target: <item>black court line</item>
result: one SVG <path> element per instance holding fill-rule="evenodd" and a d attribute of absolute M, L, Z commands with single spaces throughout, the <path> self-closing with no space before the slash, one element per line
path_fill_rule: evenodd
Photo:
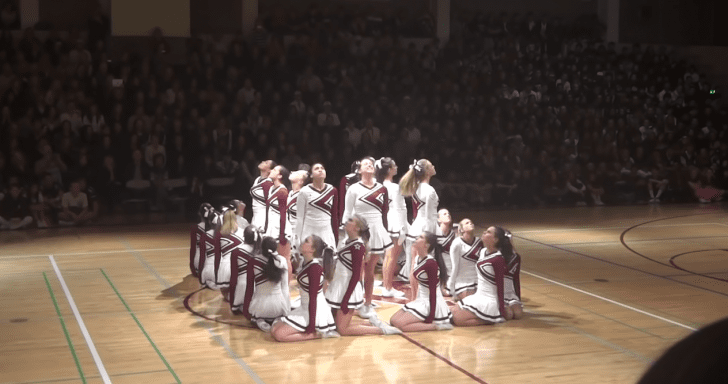
<path fill-rule="evenodd" d="M 681 270 L 689 273 L 693 273 L 694 275 L 723 282 L 728 282 L 728 279 L 726 279 L 710 276 L 709 275 L 686 270 L 675 265 L 672 261 L 675 257 L 682 255 L 683 254 L 676 255 L 671 258 L 671 262 L 665 263 L 647 256 L 631 248 L 624 239 L 625 235 L 630 231 L 641 226 L 655 222 L 680 218 L 714 214 L 720 214 L 716 212 L 709 212 L 711 213 L 690 214 L 657 219 L 648 221 L 634 225 L 623 231 L 620 236 L 620 241 L 625 248 L 635 254 L 645 259 L 664 266 Z M 728 296 L 728 295 L 724 294 L 724 296 Z"/>
<path fill-rule="evenodd" d="M 631 240 L 630 243 L 645 242 L 654 242 L 677 241 L 692 240 L 703 239 L 724 238 L 728 238 L 728 234 L 723 236 L 711 236 L 689 237 L 675 237 L 667 238 L 645 239 L 641 239 Z M 595 245 L 604 244 L 621 243 L 617 240 L 610 241 L 584 242 L 557 243 L 556 245 L 566 246 L 577 245 Z"/>
<path fill-rule="evenodd" d="M 473 380 L 479 383 L 484 384 L 488 384 L 488 383 L 466 370 L 456 364 L 450 360 L 443 356 L 428 348 L 405 334 L 399 334 L 404 338 L 410 342 L 415 345 L 436 357 L 457 370 L 469 377 Z"/>

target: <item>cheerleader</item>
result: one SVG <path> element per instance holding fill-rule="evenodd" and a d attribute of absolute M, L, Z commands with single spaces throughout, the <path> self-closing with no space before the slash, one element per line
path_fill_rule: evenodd
<path fill-rule="evenodd" d="M 450 292 L 457 302 L 467 296 L 471 295 L 476 291 L 478 279 L 475 264 L 478 259 L 478 255 L 483 246 L 480 238 L 475 238 L 474 231 L 475 226 L 471 220 L 466 218 L 459 223 L 459 237 L 455 238 L 452 243 L 450 249 L 450 254 L 452 269 L 452 276 L 449 281 L 448 286 Z"/>
<path fill-rule="evenodd" d="M 273 338 L 278 341 L 285 342 L 301 341 L 321 338 L 336 337 L 340 336 L 336 331 L 336 326 L 331 309 L 326 302 L 323 292 L 324 278 L 329 281 L 333 274 L 333 250 L 327 247 L 321 238 L 315 235 L 310 235 L 301 245 L 299 250 L 304 259 L 304 264 L 297 278 L 301 300 L 301 305 L 289 314 L 273 324 L 271 331 Z"/>
<path fill-rule="evenodd" d="M 340 216 L 337 218 L 338 222 L 342 222 L 342 216 L 345 209 L 345 198 L 348 187 L 356 183 L 360 180 L 359 170 L 360 166 L 360 160 L 355 160 L 351 165 L 351 173 L 344 175 L 340 181 L 338 191 L 338 200 L 339 204 L 338 208 L 338 212 Z M 338 227 L 334 229 L 338 232 Z"/>
<path fill-rule="evenodd" d="M 218 241 L 219 231 L 223 221 L 221 213 L 214 209 L 215 208 L 210 205 L 208 215 L 209 225 L 203 236 L 201 236 L 199 244 L 199 251 L 200 257 L 199 264 L 199 280 L 201 285 L 214 289 L 216 276 L 215 263 L 215 248 Z"/>
<path fill-rule="evenodd" d="M 407 208 L 404 198 L 401 194 L 399 185 L 393 182 L 393 178 L 397 173 L 398 167 L 394 160 L 388 157 L 383 157 L 375 162 L 376 175 L 377 181 L 381 183 L 387 188 L 389 201 L 388 200 L 389 208 L 387 217 L 388 227 L 388 231 L 392 240 L 393 247 L 388 250 L 386 254 L 382 272 L 383 278 L 383 290 L 381 294 L 382 297 L 404 297 L 404 292 L 394 289 L 393 284 L 394 276 L 397 272 L 398 260 L 403 251 L 402 245 L 405 240 L 409 225 L 407 218 Z"/>
<path fill-rule="evenodd" d="M 389 205 L 387 189 L 374 179 L 374 160 L 368 157 L 361 160 L 359 171 L 361 180 L 348 188 L 345 200 L 345 211 L 343 217 L 345 222 L 355 215 L 359 215 L 366 220 L 370 228 L 369 251 L 369 256 L 365 261 L 364 280 L 365 303 L 358 311 L 358 315 L 363 318 L 369 318 L 375 314 L 371 305 L 374 282 L 374 270 L 381 256 L 383 256 L 386 250 L 392 247 L 392 241 L 386 228 L 388 227 L 387 218 Z"/>
<path fill-rule="evenodd" d="M 505 235 L 507 242 L 501 249 L 505 262 L 504 289 L 504 300 L 506 308 L 506 320 L 521 319 L 523 316 L 523 306 L 521 301 L 520 286 L 520 276 L 521 258 L 519 254 L 515 252 L 512 243 L 512 236 L 510 232 L 506 230 Z"/>
<path fill-rule="evenodd" d="M 373 326 L 361 325 L 351 325 L 351 321 L 354 311 L 364 304 L 364 291 L 360 282 L 365 256 L 367 252 L 366 246 L 369 230 L 365 220 L 359 216 L 354 216 L 345 223 L 344 228 L 348 239 L 339 247 L 334 276 L 325 293 L 326 301 L 335 312 L 335 320 L 338 332 L 343 336 L 350 335 L 394 334 L 402 332 L 381 321 L 375 315 L 369 318 Z"/>
<path fill-rule="evenodd" d="M 274 238 L 264 236 L 261 246 L 261 253 L 254 256 L 255 261 L 247 266 L 247 280 L 246 297 L 250 295 L 249 313 L 253 322 L 262 330 L 268 332 L 271 328 L 271 324 L 277 319 L 290 313 L 290 297 L 288 279 L 287 263 L 285 258 L 276 252 L 278 244 Z"/>
<path fill-rule="evenodd" d="M 251 295 L 246 302 L 246 296 L 248 283 L 247 278 L 248 265 L 255 260 L 255 255 L 261 252 L 261 248 L 262 238 L 257 229 L 254 225 L 250 225 L 243 230 L 243 246 L 232 251 L 231 258 L 231 267 L 230 296 L 229 301 L 233 314 L 245 316 L 248 319 L 252 319 L 249 310 Z"/>
<path fill-rule="evenodd" d="M 245 203 L 236 199 L 232 199 L 234 200 L 230 200 L 222 210 L 223 212 L 229 209 L 235 210 L 238 228 L 242 229 L 246 228 L 250 224 L 244 216 L 246 205 Z"/>
<path fill-rule="evenodd" d="M 311 169 L 311 173 L 312 183 L 302 188 L 298 198 L 297 209 L 296 238 L 299 242 L 312 234 L 316 234 L 322 238 L 327 245 L 332 248 L 336 247 L 338 235 L 339 220 L 338 207 L 338 189 L 324 182 L 327 174 L 324 166 L 320 163 L 315 163 Z"/>
<path fill-rule="evenodd" d="M 448 280 L 442 256 L 442 250 L 437 241 L 437 236 L 430 232 L 424 232 L 411 247 L 417 258 L 413 274 L 418 284 L 412 287 L 417 299 L 408 303 L 401 309 L 393 315 L 390 321 L 392 325 L 403 331 L 408 332 L 439 330 L 446 330 L 454 328 L 450 322 L 452 315 L 437 285 L 443 285 Z"/>
<path fill-rule="evenodd" d="M 229 296 L 228 291 L 231 272 L 231 263 L 230 258 L 233 250 L 242 246 L 243 242 L 243 231 L 237 225 L 236 215 L 234 210 L 227 210 L 223 216 L 223 224 L 218 234 L 216 234 L 214 242 L 214 259 L 207 258 L 202 274 L 204 283 L 208 288 L 212 289 L 221 290 L 224 299 L 228 300 Z"/>
<path fill-rule="evenodd" d="M 273 185 L 273 181 L 269 177 L 270 171 L 277 166 L 273 160 L 264 160 L 258 166 L 260 176 L 256 178 L 250 190 L 252 202 L 252 207 L 253 215 L 250 223 L 254 225 L 261 231 L 265 232 L 267 215 L 266 203 L 268 199 L 270 189 Z"/>
<path fill-rule="evenodd" d="M 447 285 L 443 286 L 443 295 L 448 296 L 452 296 L 448 287 L 449 287 L 450 279 L 452 279 L 452 262 L 450 253 L 450 249 L 458 231 L 458 224 L 454 224 L 449 210 L 443 208 L 438 211 L 438 229 L 437 227 L 438 243 L 442 246 L 443 257 L 449 278 Z"/>
<path fill-rule="evenodd" d="M 486 325 L 503 322 L 508 317 L 513 317 L 507 314 L 509 310 L 504 304 L 504 285 L 505 263 L 503 256 L 504 253 L 512 254 L 513 250 L 507 233 L 502 227 L 490 227 L 481 235 L 481 240 L 484 246 L 480 253 L 476 268 L 478 276 L 477 291 L 473 294 L 462 299 L 453 309 L 453 323 L 458 326 L 469 326 Z"/>
<path fill-rule="evenodd" d="M 266 217 L 267 228 L 265 232 L 266 236 L 272 237 L 278 241 L 278 252 L 286 258 L 289 272 L 289 279 L 293 278 L 290 257 L 290 246 L 285 236 L 286 230 L 286 219 L 289 184 L 289 171 L 284 167 L 279 165 L 270 170 L 269 177 L 274 183 L 269 191 L 266 203 L 267 219 Z"/>
<path fill-rule="evenodd" d="M 416 285 L 412 279 L 411 273 L 412 257 L 411 246 L 422 233 L 427 232 L 436 233 L 437 227 L 437 211 L 439 200 L 437 193 L 429 183 L 431 178 L 436 174 L 436 170 L 433 164 L 429 161 L 425 159 L 415 160 L 408 171 L 400 180 L 400 189 L 403 196 L 412 198 L 413 212 L 413 222 L 408 229 L 407 240 L 405 246 L 406 258 L 404 267 L 400 274 L 405 279 L 410 281 L 412 285 Z"/>
<path fill-rule="evenodd" d="M 198 215 L 201 221 L 196 225 L 191 228 L 190 235 L 190 271 L 193 276 L 199 278 L 201 269 L 203 268 L 204 262 L 204 258 L 200 259 L 200 254 L 206 254 L 206 243 L 204 240 L 207 232 L 212 230 L 213 226 L 212 220 L 214 216 L 214 209 L 210 203 L 202 203 L 198 210 Z"/>
<path fill-rule="evenodd" d="M 289 177 L 291 187 L 291 191 L 289 192 L 286 207 L 286 226 L 285 235 L 291 245 L 291 251 L 290 253 L 293 258 L 298 259 L 298 253 L 297 249 L 298 243 L 294 238 L 296 233 L 297 217 L 297 203 L 300 192 L 308 176 L 308 172 L 304 170 L 299 170 L 291 173 Z"/>

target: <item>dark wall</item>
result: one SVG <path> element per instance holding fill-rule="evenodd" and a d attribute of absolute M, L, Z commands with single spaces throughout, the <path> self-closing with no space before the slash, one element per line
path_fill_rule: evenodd
<path fill-rule="evenodd" d="M 715 28 L 716 20 L 713 13 L 714 7 L 718 0 L 620 0 L 620 41 L 627 43 L 643 43 L 681 45 L 713 45 L 719 41 Z"/>
<path fill-rule="evenodd" d="M 190 0 L 190 23 L 191 33 L 234 33 L 239 32 L 242 28 L 242 0 Z M 266 0 L 259 0 L 260 3 Z"/>
<path fill-rule="evenodd" d="M 58 28 L 67 30 L 73 27 L 85 27 L 89 17 L 98 5 L 98 0 L 39 0 L 39 22 L 44 23 L 49 23 Z"/>

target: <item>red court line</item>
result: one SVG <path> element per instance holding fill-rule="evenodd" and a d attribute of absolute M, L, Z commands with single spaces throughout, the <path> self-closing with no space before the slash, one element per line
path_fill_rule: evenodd
<path fill-rule="evenodd" d="M 188 311 L 194 315 L 210 321 L 216 322 L 222 324 L 238 327 L 245 329 L 253 329 L 255 328 L 231 323 L 224 321 L 218 320 L 207 316 L 192 309 L 189 302 L 192 296 L 203 290 L 208 289 L 204 287 L 189 294 L 183 301 L 184 306 Z"/>
<path fill-rule="evenodd" d="M 456 364 L 445 357 L 428 348 L 422 344 L 411 338 L 405 334 L 399 334 L 404 338 L 420 348 L 426 351 L 449 365 L 454 368 L 463 373 L 475 381 L 482 384 L 488 384 L 488 383 L 471 373 Z"/>

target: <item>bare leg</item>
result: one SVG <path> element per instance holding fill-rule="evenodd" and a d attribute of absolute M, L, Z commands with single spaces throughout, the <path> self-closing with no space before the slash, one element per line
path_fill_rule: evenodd
<path fill-rule="evenodd" d="M 493 322 L 488 322 L 481 319 L 476 316 L 471 312 L 467 310 L 463 309 L 458 306 L 452 309 L 453 317 L 453 323 L 457 326 L 472 326 L 489 325 Z"/>
<path fill-rule="evenodd" d="M 382 335 L 383 331 L 378 327 L 367 325 L 351 325 L 352 317 L 355 311 L 351 308 L 346 315 L 340 310 L 335 310 L 335 320 L 338 332 L 343 336 L 352 336 L 375 335 Z"/>
<path fill-rule="evenodd" d="M 382 272 L 383 276 L 383 287 L 388 290 L 391 290 L 393 287 L 393 282 L 394 276 L 397 272 L 397 260 L 400 254 L 403 250 L 402 246 L 394 238 L 394 246 L 387 250 Z"/>
<path fill-rule="evenodd" d="M 293 342 L 311 340 L 319 338 L 316 333 L 303 333 L 298 331 L 289 325 L 283 322 L 279 322 L 273 325 L 271 330 L 271 334 L 276 341 L 283 342 Z"/>
<path fill-rule="evenodd" d="M 437 330 L 435 323 L 425 323 L 421 320 L 413 315 L 403 310 L 400 310 L 391 317 L 390 322 L 391 325 L 405 332 L 412 332 L 433 331 Z"/>
<path fill-rule="evenodd" d="M 462 299 L 475 293 L 475 290 L 467 290 L 465 291 L 460 293 L 456 295 L 458 301 Z"/>
<path fill-rule="evenodd" d="M 290 242 L 287 242 L 286 245 L 278 245 L 278 249 L 277 250 L 280 255 L 284 256 L 287 262 L 288 274 L 288 279 L 290 282 L 293 278 L 293 271 L 291 259 L 291 251 L 290 253 L 291 247 Z"/>
<path fill-rule="evenodd" d="M 522 305 L 518 304 L 513 304 L 508 307 L 510 310 L 512 314 L 512 319 L 517 320 L 522 318 L 523 316 L 523 310 Z"/>
<path fill-rule="evenodd" d="M 374 272 L 380 256 L 379 254 L 371 254 L 369 260 L 365 265 L 364 272 L 365 305 L 370 306 L 372 301 L 372 297 L 374 284 Z"/>

